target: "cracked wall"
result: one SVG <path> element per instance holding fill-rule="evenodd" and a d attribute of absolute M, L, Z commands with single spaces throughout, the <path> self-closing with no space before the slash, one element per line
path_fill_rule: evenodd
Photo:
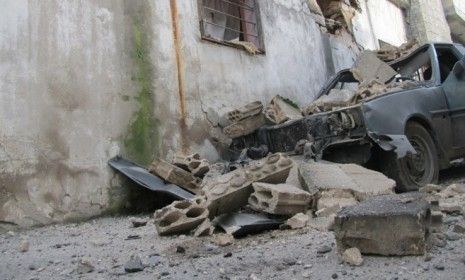
<path fill-rule="evenodd" d="M 3 0 L 0 15 L 0 128 L 0 221 L 8 221 L 25 226 L 77 219 L 98 215 L 124 200 L 124 190 L 118 180 L 107 166 L 107 159 L 120 153 L 132 154 L 123 146 L 130 122 L 141 106 L 138 102 L 140 87 L 134 80 L 140 77 L 132 57 L 133 45 L 130 39 L 131 29 L 129 25 L 131 13 L 122 1 L 101 0 L 97 1 L 43 1 Z"/>

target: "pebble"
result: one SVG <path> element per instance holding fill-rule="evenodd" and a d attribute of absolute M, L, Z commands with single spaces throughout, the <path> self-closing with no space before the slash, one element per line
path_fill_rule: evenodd
<path fill-rule="evenodd" d="M 146 226 L 148 221 L 146 220 L 148 219 L 144 219 L 132 217 L 131 219 L 130 217 L 130 222 L 131 222 L 133 227 L 136 228 Z"/>
<path fill-rule="evenodd" d="M 128 273 L 132 273 L 139 272 L 144 270 L 144 266 L 139 256 L 135 255 L 132 255 L 129 260 L 128 260 L 124 266 L 124 270 Z"/>
<path fill-rule="evenodd" d="M 24 240 L 21 241 L 19 247 L 19 251 L 21 252 L 25 252 L 29 251 L 29 247 L 30 247 L 29 241 L 24 239 Z"/>
<path fill-rule="evenodd" d="M 232 257 L 232 253 L 230 252 L 227 253 L 223 256 L 226 258 Z"/>
<path fill-rule="evenodd" d="M 95 269 L 92 263 L 87 259 L 83 259 L 79 260 L 76 270 L 76 273 L 79 274 L 85 274 L 93 272 Z"/>
<path fill-rule="evenodd" d="M 338 278 L 338 274 L 337 273 L 333 273 L 335 274 L 332 274 L 331 278 L 333 279 L 337 279 Z"/>
<path fill-rule="evenodd" d="M 444 264 L 440 263 L 437 263 L 432 266 L 437 270 L 440 270 L 441 271 L 445 270 L 445 268 Z"/>
<path fill-rule="evenodd" d="M 324 245 L 322 246 L 317 249 L 317 253 L 320 254 L 324 254 L 329 253 L 332 249 L 331 247 L 327 245 Z"/>
<path fill-rule="evenodd" d="M 176 251 L 176 253 L 184 254 L 186 251 L 186 249 L 185 248 L 181 246 L 177 246 Z"/>

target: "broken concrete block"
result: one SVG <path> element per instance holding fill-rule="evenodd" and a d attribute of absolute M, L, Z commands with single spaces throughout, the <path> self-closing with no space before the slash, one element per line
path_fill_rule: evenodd
<path fill-rule="evenodd" d="M 323 95 L 313 102 L 305 107 L 304 106 L 303 113 L 305 115 L 310 115 L 318 113 L 323 112 L 331 111 L 336 109 L 346 107 L 355 103 L 353 101 L 356 94 L 356 91 L 344 89 L 332 89 L 327 95 Z"/>
<path fill-rule="evenodd" d="M 321 9 L 317 1 L 315 0 L 307 0 L 307 2 L 310 12 L 315 14 L 318 15 L 322 16 L 323 14 Z"/>
<path fill-rule="evenodd" d="M 226 163 L 219 162 L 210 165 L 209 170 L 204 176 L 203 180 L 202 181 L 202 187 L 206 185 L 211 181 L 213 181 L 218 177 L 228 172 L 229 171 L 228 167 Z"/>
<path fill-rule="evenodd" d="M 260 101 L 256 101 L 248 104 L 240 108 L 231 111 L 226 114 L 226 118 L 228 119 L 230 123 L 236 123 L 247 118 L 248 118 L 261 114 L 263 110 L 263 105 Z"/>
<path fill-rule="evenodd" d="M 335 222 L 335 234 L 338 247 L 342 253 L 346 248 L 357 247 L 363 254 L 392 255 L 420 255 L 425 253 L 426 243 L 426 237 L 429 229 L 430 217 L 430 208 L 429 204 L 421 193 L 407 193 L 399 195 L 385 195 L 369 198 L 357 205 L 343 208 L 336 217 Z"/>
<path fill-rule="evenodd" d="M 244 169 L 237 169 L 232 172 L 220 176 L 209 182 L 203 189 L 208 202 L 208 210 L 209 208 L 211 218 L 224 213 L 230 213 L 247 204 L 248 198 L 252 192 L 251 182 L 248 178 Z"/>
<path fill-rule="evenodd" d="M 230 138 L 237 138 L 241 136 L 247 135 L 252 133 L 256 130 L 264 125 L 265 125 L 265 119 L 264 115 L 260 114 L 253 116 L 243 119 L 228 126 L 223 129 L 223 133 Z"/>
<path fill-rule="evenodd" d="M 394 194 L 395 181 L 388 178 L 381 173 L 364 168 L 354 164 L 337 164 L 313 162 L 314 163 L 302 163 L 299 168 L 299 173 L 300 179 L 303 189 L 313 194 L 326 191 L 333 190 L 334 194 L 337 194 L 336 189 L 342 194 L 349 192 L 359 201 L 369 197 L 385 194 Z"/>
<path fill-rule="evenodd" d="M 370 51 L 364 51 L 358 58 L 354 66 L 351 70 L 355 79 L 357 79 L 362 85 L 375 80 L 383 84 L 389 82 L 392 78 L 398 74 L 393 68 L 386 63 L 379 59 L 376 54 Z"/>
<path fill-rule="evenodd" d="M 459 215 L 463 213 L 463 208 L 461 205 L 454 203 L 440 203 L 439 207 L 441 212 L 448 214 L 454 214 Z"/>
<path fill-rule="evenodd" d="M 308 222 L 309 222 L 310 218 L 308 215 L 301 213 L 299 213 L 287 220 L 285 224 L 291 228 L 292 229 L 298 229 L 306 227 Z"/>
<path fill-rule="evenodd" d="M 289 120 L 294 120 L 302 118 L 302 113 L 298 106 L 291 101 L 282 97 L 278 95 L 272 99 L 270 103 L 267 107 L 265 111 L 265 117 L 272 123 L 276 124 L 280 124 L 285 122 Z"/>
<path fill-rule="evenodd" d="M 453 184 L 447 187 L 439 192 L 439 196 L 443 198 L 450 198 L 461 195 L 465 194 L 465 185 Z"/>
<path fill-rule="evenodd" d="M 287 180 L 289 173 L 291 169 L 294 165 L 292 160 L 286 155 L 282 153 L 275 153 L 277 154 L 272 154 L 261 160 L 251 162 L 246 168 L 247 176 L 254 182 L 261 182 L 273 184 L 278 184 L 283 183 Z"/>
<path fill-rule="evenodd" d="M 219 246 L 223 247 L 228 246 L 234 243 L 234 237 L 230 234 L 218 234 L 214 236 L 214 243 Z"/>
<path fill-rule="evenodd" d="M 291 185 L 300 189 L 302 189 L 302 187 L 299 178 L 299 166 L 296 164 L 294 164 L 294 165 L 291 169 L 285 183 L 289 185 Z"/>
<path fill-rule="evenodd" d="M 307 226 L 315 230 L 323 232 L 327 232 L 333 229 L 334 225 L 335 217 L 335 215 L 329 215 L 331 216 L 323 217 L 318 217 L 312 218 L 308 221 Z"/>
<path fill-rule="evenodd" d="M 169 205 L 155 212 L 154 217 L 156 227 L 159 235 L 164 235 L 185 233 L 189 232 L 199 226 L 202 222 L 208 218 L 208 209 L 203 205 L 204 200 L 200 199 L 190 200 L 176 201 Z"/>
<path fill-rule="evenodd" d="M 343 261 L 348 264 L 354 266 L 361 266 L 363 263 L 363 259 L 360 250 L 357 248 L 349 248 L 343 252 L 342 257 Z"/>
<path fill-rule="evenodd" d="M 173 184 L 177 185 L 190 191 L 196 194 L 200 193 L 201 189 L 200 187 L 201 183 L 201 179 L 197 178 L 190 173 L 186 171 L 179 167 L 178 167 L 160 159 L 155 159 L 152 163 L 150 167 L 149 171 L 154 174 Z"/>
<path fill-rule="evenodd" d="M 311 199 L 311 195 L 307 192 L 287 184 L 270 184 L 257 182 L 252 184 L 254 192 L 248 199 L 249 204 L 254 210 L 279 215 L 293 215 L 297 213 L 306 211 L 310 204 Z"/>
<path fill-rule="evenodd" d="M 358 202 L 354 196 L 353 196 L 352 192 L 338 189 L 332 189 L 325 191 L 321 191 L 318 195 L 318 199 L 316 207 L 317 212 L 316 213 L 317 216 L 329 216 L 337 213 L 342 208 L 347 206 L 356 205 Z"/>
<path fill-rule="evenodd" d="M 198 226 L 194 233 L 194 236 L 197 237 L 208 236 L 212 235 L 214 231 L 214 227 L 212 226 L 211 221 L 207 218 Z"/>
<path fill-rule="evenodd" d="M 200 155 L 198 153 L 194 153 L 194 154 L 187 156 L 180 154 L 175 155 L 175 156 L 172 163 L 176 166 L 181 168 L 192 173 L 195 176 L 200 177 L 204 175 L 209 171 L 209 167 L 210 165 L 208 161 L 204 159 L 201 159 Z"/>
<path fill-rule="evenodd" d="M 293 163 L 285 154 L 273 154 L 261 160 L 252 162 L 244 168 L 237 169 L 232 172 L 220 176 L 206 184 L 203 189 L 208 201 L 210 214 L 213 217 L 225 213 L 230 213 L 247 204 L 249 197 L 253 191 L 252 186 L 252 182 L 282 183 L 286 180 Z"/>

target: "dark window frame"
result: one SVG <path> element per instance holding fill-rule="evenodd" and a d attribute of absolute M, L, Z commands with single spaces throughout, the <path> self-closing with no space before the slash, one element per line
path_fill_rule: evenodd
<path fill-rule="evenodd" d="M 205 10 L 211 8 L 206 8 L 204 0 L 197 0 L 198 11 L 201 39 L 207 41 L 214 43 L 231 47 L 243 50 L 245 49 L 241 46 L 224 40 L 219 39 L 208 35 L 205 29 L 206 25 L 213 24 L 208 22 L 205 14 Z M 245 33 L 241 30 L 239 33 L 257 37 L 260 46 L 256 46 L 258 50 L 258 54 L 264 54 L 266 53 L 264 41 L 264 36 L 262 27 L 261 18 L 260 6 L 257 0 L 250 0 L 254 2 L 254 7 L 248 7 L 252 8 L 255 15 L 255 23 L 257 31 L 257 34 L 255 35 Z M 232 3 L 231 0 L 217 0 L 227 3 Z M 244 19 L 240 19 L 241 22 L 248 22 Z M 237 18 L 234 16 L 229 14 L 229 17 Z M 226 14 L 220 11 L 216 12 Z M 227 26 L 223 26 L 227 29 Z M 239 31 L 238 29 L 234 31 Z"/>

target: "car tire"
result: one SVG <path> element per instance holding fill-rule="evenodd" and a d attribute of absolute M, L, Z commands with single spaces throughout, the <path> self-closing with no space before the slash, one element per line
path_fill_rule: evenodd
<path fill-rule="evenodd" d="M 410 154 L 399 160 L 394 152 L 384 152 L 380 163 L 383 173 L 389 177 L 395 180 L 397 185 L 396 190 L 400 192 L 415 191 L 421 187 L 431 183 L 435 183 L 438 181 L 439 173 L 439 167 L 437 149 L 429 132 L 421 125 L 415 122 L 408 122 L 405 132 L 410 142 L 417 152 L 417 154 L 415 155 Z"/>

